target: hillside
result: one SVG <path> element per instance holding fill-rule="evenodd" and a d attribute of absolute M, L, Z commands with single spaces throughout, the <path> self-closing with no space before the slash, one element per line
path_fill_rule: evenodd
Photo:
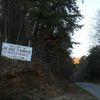
<path fill-rule="evenodd" d="M 57 76 L 57 74 L 49 73 L 50 75 L 47 74 L 47 77 L 45 72 L 44 74 L 44 67 L 43 63 L 42 63 L 35 59 L 34 60 L 32 63 L 30 63 L 19 61 L 12 60 L 3 58 L 0 62 L 1 65 L 0 70 L 0 100 L 50 100 L 48 99 L 53 100 L 53 98 L 60 98 L 59 100 L 63 100 L 62 98 L 70 98 L 68 99 L 63 99 L 66 100 L 72 100 L 72 98 L 77 98 L 74 100 L 81 100 L 80 98 L 83 97 L 83 99 L 82 100 L 91 100 L 93 99 L 88 99 L 90 95 L 86 92 L 85 92 L 76 86 L 71 82 L 67 80 L 62 77 Z M 94 98 L 93 100 L 95 100 Z"/>

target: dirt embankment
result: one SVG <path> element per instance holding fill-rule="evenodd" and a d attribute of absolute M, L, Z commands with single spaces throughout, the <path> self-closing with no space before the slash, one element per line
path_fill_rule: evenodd
<path fill-rule="evenodd" d="M 95 100 L 95 98 L 94 98 L 88 94 L 78 88 L 72 83 L 71 83 L 63 78 L 53 74 L 52 72 L 47 74 L 46 72 L 45 74 L 45 64 L 44 64 L 40 61 L 37 59 L 33 59 L 35 60 L 31 63 L 30 63 L 19 61 L 4 59 L 0 61 L 0 100 Z"/>

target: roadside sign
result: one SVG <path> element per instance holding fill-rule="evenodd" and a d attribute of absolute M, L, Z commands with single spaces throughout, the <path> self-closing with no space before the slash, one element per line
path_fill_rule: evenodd
<path fill-rule="evenodd" d="M 32 47 L 24 46 L 13 44 L 7 43 L 3 43 L 2 45 L 1 56 L 7 57 L 13 59 L 21 60 L 26 61 L 31 61 L 32 53 Z"/>

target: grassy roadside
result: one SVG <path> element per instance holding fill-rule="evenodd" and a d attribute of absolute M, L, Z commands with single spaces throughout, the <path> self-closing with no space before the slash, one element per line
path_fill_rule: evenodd
<path fill-rule="evenodd" d="M 22 74 L 18 74 L 14 76 L 8 76 L 10 77 L 6 76 L 1 78 L 0 81 L 0 100 L 38 100 L 38 99 L 33 99 L 39 97 L 43 99 L 39 99 L 40 100 L 47 100 L 45 99 L 42 98 L 48 97 L 58 97 L 65 94 L 69 94 L 73 96 L 75 96 L 79 95 L 80 97 L 83 96 L 91 96 L 90 93 L 89 93 L 81 88 L 75 85 L 75 84 L 68 81 L 64 83 L 61 83 L 64 85 L 51 84 L 46 83 L 46 81 L 40 77 L 35 75 L 33 74 L 35 73 L 20 73 Z M 92 99 L 95 100 L 97 99 Z"/>

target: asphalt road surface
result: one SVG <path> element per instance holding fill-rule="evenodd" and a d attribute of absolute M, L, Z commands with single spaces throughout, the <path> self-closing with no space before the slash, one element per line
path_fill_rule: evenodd
<path fill-rule="evenodd" d="M 83 82 L 78 82 L 80 83 L 76 83 L 76 84 L 84 89 L 89 92 L 99 100 L 100 100 L 100 85 L 91 83 Z"/>

